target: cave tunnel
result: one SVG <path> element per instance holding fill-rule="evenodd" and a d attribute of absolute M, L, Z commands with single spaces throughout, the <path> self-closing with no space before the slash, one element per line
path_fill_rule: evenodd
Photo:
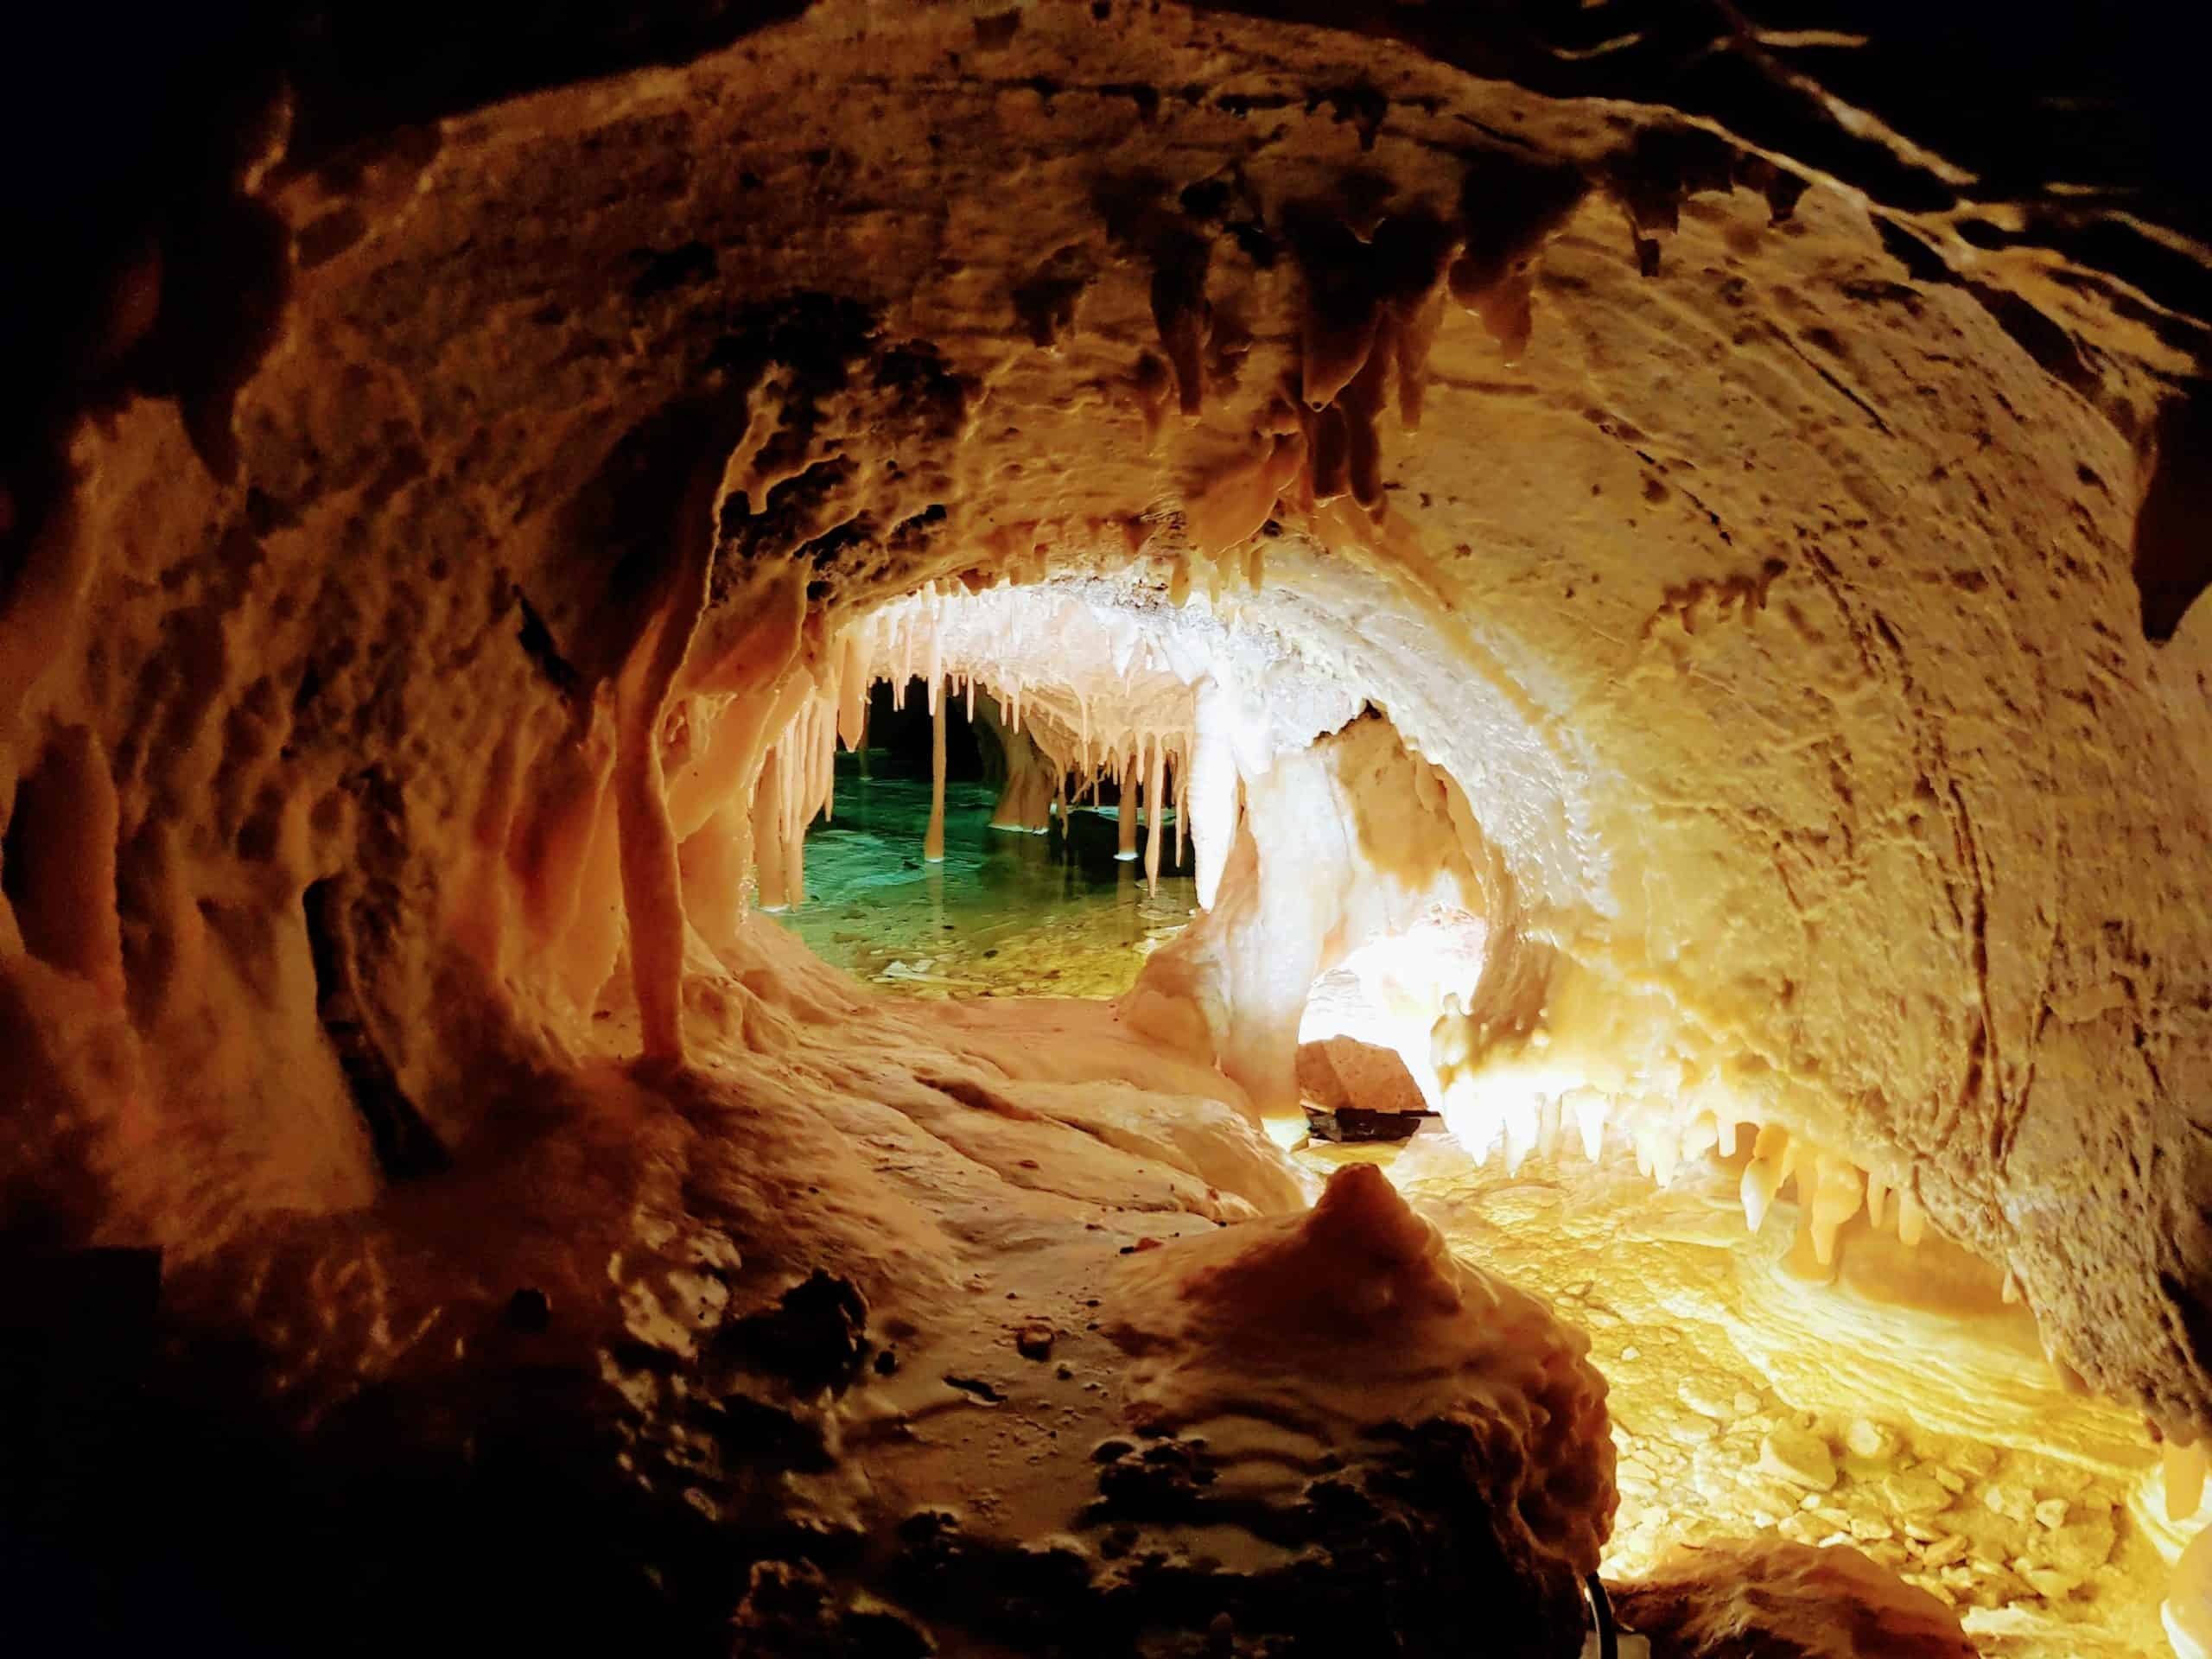
<path fill-rule="evenodd" d="M 0 1641 L 12 1652 L 1067 1656 L 2114 1659 L 2212 1653 L 2205 1448 L 2212 1421 L 2212 664 L 2201 395 L 2212 268 L 2184 51 L 2107 9 L 1637 0 L 1479 5 L 1016 0 L 448 9 L 277 3 L 28 22 L 7 106 L 27 250 L 6 271 L 0 463 Z"/>

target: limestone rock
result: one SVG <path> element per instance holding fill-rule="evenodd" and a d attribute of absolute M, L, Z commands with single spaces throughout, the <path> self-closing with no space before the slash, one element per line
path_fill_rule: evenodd
<path fill-rule="evenodd" d="M 1923 1516 L 1937 1513 L 1950 1506 L 1953 1495 L 1940 1481 L 1919 1471 L 1887 1474 L 1881 1481 L 1880 1489 L 1887 1503 L 1898 1514 L 1909 1516 Z"/>
<path fill-rule="evenodd" d="M 1895 1457 L 1899 1448 L 1898 1439 L 1893 1429 L 1865 1418 L 1855 1418 L 1847 1427 L 1844 1438 L 1847 1450 L 1855 1458 L 1872 1462 L 1888 1462 Z"/>
<path fill-rule="evenodd" d="M 1904 1552 L 1892 1543 L 1878 1541 L 1863 1554 L 1847 1540 L 1824 1549 L 1764 1538 L 1681 1553 L 1645 1581 L 1611 1588 L 1624 1623 L 1653 1639 L 1656 1650 L 1700 1656 L 1739 1653 L 1808 1651 L 1808 1637 L 1842 1630 L 1853 1632 L 1855 1653 L 1891 1659 L 1972 1659 L 1974 1650 L 1952 1611 L 1935 1598 L 1900 1580 L 1890 1567 L 1870 1558 L 1878 1549 L 1903 1562 Z"/>
<path fill-rule="evenodd" d="M 1762 1471 L 1802 1488 L 1823 1492 L 1835 1486 L 1838 1473 L 1832 1452 L 1827 1442 L 1809 1431 L 1779 1426 L 1762 1439 L 1758 1467 Z"/>
<path fill-rule="evenodd" d="M 1968 1553 L 1969 1543 L 1966 1536 L 1951 1535 L 1944 1537 L 1929 1548 L 1923 1559 L 1930 1568 L 1942 1568 L 1963 1560 Z"/>
<path fill-rule="evenodd" d="M 1981 1504 L 1990 1512 L 2022 1525 L 2029 1523 L 2035 1516 L 2036 1502 L 2031 1491 L 2010 1483 L 1992 1483 L 1983 1490 Z"/>

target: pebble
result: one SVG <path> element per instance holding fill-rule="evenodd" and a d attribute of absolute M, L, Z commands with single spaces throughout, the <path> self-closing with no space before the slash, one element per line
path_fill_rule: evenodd
<path fill-rule="evenodd" d="M 1935 1478 L 1948 1491 L 1955 1495 L 1962 1494 L 1966 1489 L 1967 1482 L 1965 1478 L 1954 1470 L 1939 1465 L 1935 1468 Z"/>
<path fill-rule="evenodd" d="M 1702 1463 L 1694 1471 L 1691 1480 L 1694 1489 L 1716 1510 L 1731 1506 L 1738 1500 L 1738 1493 L 1736 1481 L 1731 1471 Z"/>
<path fill-rule="evenodd" d="M 1798 1485 L 1823 1492 L 1836 1484 L 1837 1472 L 1832 1451 L 1825 1441 L 1806 1430 L 1777 1427 L 1762 1439 L 1758 1469 Z"/>
<path fill-rule="evenodd" d="M 1865 1418 L 1856 1418 L 1847 1426 L 1844 1435 L 1846 1447 L 1854 1456 L 1872 1461 L 1887 1462 L 1894 1458 L 1899 1448 L 1898 1436 L 1885 1426 Z"/>
<path fill-rule="evenodd" d="M 1983 1504 L 1989 1511 L 2024 1525 L 2034 1516 L 2035 1502 L 2032 1492 L 2025 1488 L 2005 1483 L 1993 1483 L 1986 1488 L 1982 1495 Z"/>
<path fill-rule="evenodd" d="M 1757 1395 L 1745 1391 L 1739 1390 L 1734 1394 L 1732 1402 L 1735 1414 L 1740 1417 L 1748 1416 L 1758 1412 L 1760 1403 Z"/>
<path fill-rule="evenodd" d="M 2031 1541 L 2029 1548 L 2037 1563 L 2084 1575 L 2107 1563 L 2117 1542 L 2117 1531 L 2112 1520 L 2106 1518 L 2068 1525 Z"/>
<path fill-rule="evenodd" d="M 1912 1473 L 1893 1473 L 1885 1478 L 1881 1484 L 1883 1494 L 1890 1508 L 1899 1515 L 1909 1516 L 1931 1515 L 1948 1508 L 1953 1494 L 1936 1480 L 1916 1472 Z"/>
<path fill-rule="evenodd" d="M 1683 1406 L 1701 1416 L 1720 1421 L 1729 1421 L 1735 1414 L 1730 1398 L 1712 1378 L 1687 1376 L 1678 1384 L 1677 1395 Z"/>
<path fill-rule="evenodd" d="M 2046 1529 L 2055 1531 L 2064 1526 L 2069 1514 L 2069 1503 L 2063 1497 L 2052 1497 L 2036 1503 L 2033 1513 L 2037 1522 Z"/>
<path fill-rule="evenodd" d="M 2079 1586 L 2082 1580 L 2078 1576 L 2053 1568 L 2031 1567 L 2023 1575 L 2038 1594 L 2050 1600 L 2063 1600 Z"/>
<path fill-rule="evenodd" d="M 1999 1454 L 1995 1449 L 1979 1442 L 1963 1442 L 1957 1448 L 1951 1459 L 1968 1473 L 1976 1477 L 1985 1477 L 1993 1471 L 1999 1461 Z"/>
<path fill-rule="evenodd" d="M 1796 1508 L 1796 1494 L 1768 1481 L 1745 1487 L 1740 1499 L 1755 1517 L 1770 1525 L 1791 1514 Z"/>
<path fill-rule="evenodd" d="M 1926 1551 L 1923 1559 L 1928 1567 L 1939 1569 L 1961 1561 L 1968 1553 L 1969 1544 L 1966 1536 L 1951 1535 L 1942 1538 Z"/>

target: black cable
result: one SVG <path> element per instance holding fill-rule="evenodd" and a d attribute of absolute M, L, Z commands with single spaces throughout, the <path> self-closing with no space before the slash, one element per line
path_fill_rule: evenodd
<path fill-rule="evenodd" d="M 1599 1642 L 1599 1659 L 1618 1659 L 1618 1635 L 1608 1596 L 1598 1574 L 1592 1573 L 1586 1578 L 1585 1584 L 1595 1622 Z"/>

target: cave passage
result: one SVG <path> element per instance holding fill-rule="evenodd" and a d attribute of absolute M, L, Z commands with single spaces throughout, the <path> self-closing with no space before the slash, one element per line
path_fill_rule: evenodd
<path fill-rule="evenodd" d="M 2154 1510 L 2126 1518 L 2145 1457 L 2129 1421 L 2066 1377 L 2005 1275 L 1929 1230 L 1910 1192 L 1676 1078 L 1623 1084 L 1640 1066 L 1632 1026 L 1578 1031 L 1567 1007 L 1543 1008 L 1510 1081 L 1454 1093 L 1452 1054 L 1491 1045 L 1489 1020 L 1515 1018 L 1508 963 L 1531 949 L 1509 887 L 1462 867 L 1442 888 L 1419 874 L 1423 766 L 1381 706 L 1405 681 L 1348 674 L 1325 621 L 1300 608 L 1295 577 L 1269 594 L 1217 591 L 1163 607 L 1141 584 L 1084 582 L 915 597 L 861 627 L 876 658 L 929 660 L 946 675 L 944 858 L 925 859 L 935 721 L 922 684 L 873 686 L 863 748 L 837 757 L 835 814 L 808 834 L 808 898 L 778 918 L 825 957 L 901 998 L 1116 998 L 1117 1018 L 1188 1042 L 1191 1030 L 1147 1011 L 1188 995 L 1203 1012 L 1198 1052 L 1232 1069 L 1260 1100 L 1291 1045 L 1296 1072 L 1267 1127 L 1312 1184 L 1356 1164 L 1378 1165 L 1455 1248 L 1575 1311 L 1607 1376 L 1620 1497 L 1605 1571 L 1631 1584 L 1653 1580 L 1685 1548 L 1726 1549 L 1745 1534 L 1861 1553 L 1961 1615 L 1968 1631 L 2075 1643 L 2088 1617 L 2117 1631 L 2148 1626 L 2160 1577 Z M 1207 874 L 1161 874 L 1154 891 L 1114 823 L 1084 803 L 1099 753 L 1138 754 L 1153 741 L 1175 759 L 1230 756 L 1227 787 L 1173 787 Z M 1473 805 L 1443 812 L 1441 842 L 1459 859 L 1484 852 Z M 1332 788 L 1294 782 L 1308 768 L 1330 774 Z M 1269 694 L 1237 695 L 1257 666 Z M 1025 789 L 1007 752 L 1039 770 Z M 1007 736 L 1017 697 L 1028 723 Z"/>
<path fill-rule="evenodd" d="M 24 370 L 0 385 L 0 1646 L 105 1655 L 172 1644 L 276 1656 L 606 1652 L 719 1659 L 1450 1659 L 1586 1656 L 1597 1585 L 1646 1659 L 2208 1659 L 2212 1641 L 2212 632 L 2201 529 L 2212 245 L 2170 122 L 2127 115 L 2129 30 L 1923 4 L 1317 5 L 1311 0 L 637 0 L 608 9 L 276 4 L 147 33 L 90 10 L 21 53 L 26 303 L 0 313 Z"/>
<path fill-rule="evenodd" d="M 1116 995 L 1128 989 L 1149 949 L 1179 932 L 1195 907 L 1195 883 L 1185 867 L 1169 868 L 1148 885 L 1133 848 L 1125 856 L 1119 845 L 1120 790 L 1109 778 L 1062 779 L 1057 793 L 1037 779 L 1011 779 L 997 699 L 982 691 L 982 715 L 971 719 L 965 689 L 948 694 L 943 859 L 925 860 L 931 809 L 931 716 L 918 684 L 900 699 L 880 682 L 871 695 L 864 747 L 836 755 L 834 805 L 806 834 L 804 899 L 770 912 L 822 958 L 871 982 L 911 988 L 915 994 Z M 1017 753 L 1034 772 L 1033 745 Z"/>

